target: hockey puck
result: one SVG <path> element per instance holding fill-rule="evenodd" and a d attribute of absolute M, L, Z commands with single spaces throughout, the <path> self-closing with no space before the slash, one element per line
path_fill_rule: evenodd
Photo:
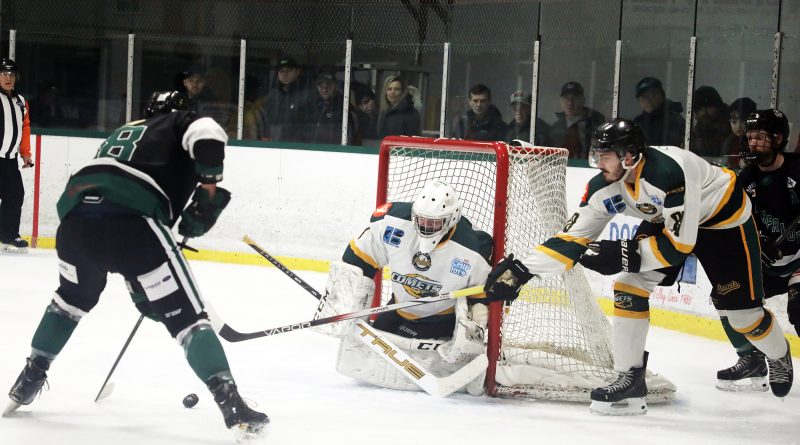
<path fill-rule="evenodd" d="M 197 395 L 193 393 L 192 393 L 184 397 L 184 398 L 182 402 L 184 407 L 187 408 L 192 408 L 198 403 L 199 399 Z"/>

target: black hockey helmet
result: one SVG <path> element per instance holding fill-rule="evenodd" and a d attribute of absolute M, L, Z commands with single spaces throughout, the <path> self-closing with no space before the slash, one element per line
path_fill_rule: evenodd
<path fill-rule="evenodd" d="M 640 157 L 646 146 L 646 140 L 644 132 L 637 124 L 630 120 L 622 118 L 617 118 L 612 121 L 602 124 L 594 132 L 591 141 L 589 159 L 590 165 L 597 167 L 597 156 L 601 153 L 614 151 L 622 161 L 628 151 L 636 157 Z"/>
<path fill-rule="evenodd" d="M 762 164 L 771 157 L 769 154 L 750 151 L 747 141 L 747 132 L 751 130 L 763 130 L 767 132 L 772 139 L 772 145 L 773 159 L 775 153 L 782 152 L 786 146 L 788 142 L 790 131 L 788 120 L 784 113 L 776 109 L 765 109 L 761 110 L 757 110 L 748 116 L 745 122 L 745 131 L 743 147 L 743 151 L 740 155 L 745 162 L 749 164 Z M 778 134 L 783 135 L 783 140 L 780 144 L 776 144 L 775 141 Z M 772 164 L 770 162 L 765 165 Z"/>
<path fill-rule="evenodd" d="M 10 72 L 18 73 L 18 72 L 15 61 L 9 58 L 0 58 L 0 71 L 12 71 Z"/>
<path fill-rule="evenodd" d="M 149 102 L 145 111 L 146 118 L 152 117 L 158 114 L 166 114 L 174 111 L 185 110 L 187 109 L 187 99 L 183 94 L 177 91 L 165 92 L 159 92 L 157 91 L 152 94 Z"/>

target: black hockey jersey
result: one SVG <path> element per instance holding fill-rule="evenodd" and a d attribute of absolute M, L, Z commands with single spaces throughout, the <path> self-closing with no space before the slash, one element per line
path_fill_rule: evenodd
<path fill-rule="evenodd" d="M 98 196 L 158 220 L 167 225 L 173 225 L 190 197 L 198 182 L 211 184 L 222 180 L 224 152 L 227 136 L 224 130 L 211 118 L 201 117 L 190 111 L 179 111 L 125 124 L 113 132 L 101 145 L 94 159 L 71 176 L 64 191 L 57 204 L 59 218 L 63 219 L 86 196 Z"/>
<path fill-rule="evenodd" d="M 771 240 L 775 240 L 781 236 L 789 225 L 800 215 L 800 155 L 792 153 L 784 153 L 784 162 L 778 169 L 768 172 L 761 171 L 757 166 L 749 165 L 742 170 L 737 179 L 752 201 L 757 224 L 760 232 Z M 765 272 L 773 275 L 786 276 L 800 268 L 800 227 L 785 236 L 785 240 L 778 246 L 784 257 L 775 262 L 772 266 L 765 268 Z"/>

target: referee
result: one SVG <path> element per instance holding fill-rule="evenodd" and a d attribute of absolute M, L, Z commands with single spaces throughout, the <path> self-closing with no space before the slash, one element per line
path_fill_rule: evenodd
<path fill-rule="evenodd" d="M 0 110 L 0 249 L 12 252 L 25 252 L 29 243 L 20 237 L 19 230 L 24 194 L 23 184 L 19 168 L 18 155 L 22 157 L 23 169 L 33 165 L 30 152 L 30 128 L 28 104 L 24 97 L 14 91 L 18 73 L 15 62 L 7 58 L 1 58 L 0 63 Z"/>

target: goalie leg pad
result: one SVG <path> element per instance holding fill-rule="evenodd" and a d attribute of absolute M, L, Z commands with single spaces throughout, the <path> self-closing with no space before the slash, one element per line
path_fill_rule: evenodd
<path fill-rule="evenodd" d="M 354 323 L 345 323 L 348 329 L 347 334 L 341 339 L 336 368 L 338 372 L 349 377 L 380 387 L 399 390 L 414 391 L 421 391 L 420 387 L 413 383 L 409 377 L 400 372 L 358 339 L 358 330 L 353 328 Z M 373 329 L 401 349 L 428 370 L 437 375 L 450 375 L 462 367 L 463 363 L 452 364 L 444 362 L 436 351 L 445 341 L 434 339 L 421 339 L 407 338 Z"/>
<path fill-rule="evenodd" d="M 373 280 L 365 276 L 360 268 L 340 261 L 330 263 L 330 269 L 324 297 L 321 299 L 313 319 L 318 319 L 356 311 L 366 308 L 369 300 L 375 292 L 375 285 Z M 348 330 L 350 323 L 339 322 L 326 324 L 310 328 L 318 332 L 341 338 Z"/>

